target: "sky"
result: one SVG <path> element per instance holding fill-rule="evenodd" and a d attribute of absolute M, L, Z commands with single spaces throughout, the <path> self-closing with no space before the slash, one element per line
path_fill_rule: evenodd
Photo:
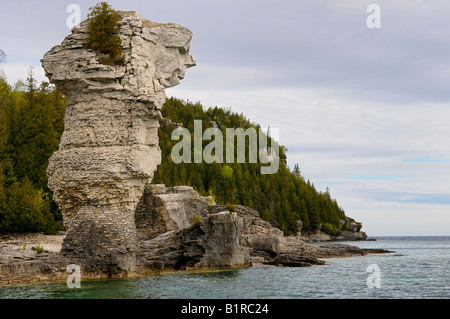
<path fill-rule="evenodd" d="M 190 53 L 197 59 L 197 66 L 187 71 L 186 76 L 179 86 L 166 90 L 168 95 L 210 106 L 229 107 L 235 112 L 242 113 L 253 122 L 279 129 L 280 143 L 288 148 L 288 164 L 291 168 L 298 163 L 304 177 L 311 180 L 317 189 L 323 191 L 327 188 L 349 216 L 363 223 L 363 229 L 370 237 L 395 235 L 408 236 L 429 236 L 450 235 L 450 2 L 446 0 L 277 0 L 223 0 L 115 1 L 109 3 L 117 10 L 135 10 L 154 22 L 173 22 L 188 27 L 194 34 Z M 71 32 L 66 22 L 71 13 L 66 11 L 70 4 L 79 4 L 83 21 L 90 7 L 99 1 L 44 1 L 18 0 L 2 2 L 0 12 L 0 47 L 7 55 L 6 63 L 0 66 L 4 71 L 10 84 L 26 77 L 30 65 L 38 81 L 47 80 L 39 63 L 44 54 Z M 367 10 L 370 4 L 377 4 L 381 15 L 374 17 L 375 11 Z M 369 28 L 368 22 L 379 22 L 379 28 Z"/>

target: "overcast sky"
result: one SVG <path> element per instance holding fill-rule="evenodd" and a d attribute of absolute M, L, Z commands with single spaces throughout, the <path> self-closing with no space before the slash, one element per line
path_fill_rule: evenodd
<path fill-rule="evenodd" d="M 288 161 L 291 168 L 297 162 L 305 178 L 310 179 L 320 191 L 330 187 L 331 194 L 350 216 L 363 223 L 363 229 L 369 236 L 386 235 L 450 235 L 450 2 L 446 0 L 348 0 L 270 1 L 266 0 L 134 1 L 108 1 L 116 10 L 135 10 L 155 22 L 175 22 L 191 29 L 195 33 L 190 50 L 199 65 L 187 71 L 186 77 L 178 87 L 167 90 L 167 95 L 201 103 L 205 106 L 231 107 L 233 111 L 245 114 L 251 121 L 280 130 L 280 142 L 288 148 Z M 27 77 L 27 67 L 32 66 L 39 81 L 47 80 L 39 63 L 45 52 L 63 40 L 71 31 L 66 25 L 68 4 L 78 4 L 81 8 L 83 21 L 90 7 L 99 1 L 18 1 L 2 1 L 0 13 L 0 46 L 7 54 L 6 64 L 2 65 L 10 84 Z M 373 3 L 381 7 L 381 28 L 368 29 L 366 21 L 370 15 L 366 8 Z"/>

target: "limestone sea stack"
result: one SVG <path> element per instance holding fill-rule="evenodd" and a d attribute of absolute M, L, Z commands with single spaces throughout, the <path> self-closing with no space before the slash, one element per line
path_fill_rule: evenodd
<path fill-rule="evenodd" d="M 64 225 L 67 229 L 61 252 L 63 256 L 82 264 L 85 271 L 133 272 L 138 265 L 139 249 L 134 213 L 145 188 L 151 181 L 161 159 L 158 137 L 160 110 L 166 98 L 165 89 L 177 85 L 184 77 L 186 70 L 197 63 L 189 53 L 192 32 L 184 27 L 173 23 L 163 24 L 152 22 L 135 12 L 119 12 L 119 34 L 125 62 L 122 66 L 106 65 L 98 62 L 100 55 L 85 46 L 88 37 L 87 20 L 72 29 L 72 33 L 61 43 L 45 54 L 41 62 L 48 78 L 67 98 L 64 132 L 62 136 L 59 149 L 50 159 L 48 169 L 49 187 L 54 193 L 54 198 L 62 212 Z"/>

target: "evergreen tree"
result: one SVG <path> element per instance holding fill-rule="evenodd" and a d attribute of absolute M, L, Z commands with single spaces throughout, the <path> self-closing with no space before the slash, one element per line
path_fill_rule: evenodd
<path fill-rule="evenodd" d="M 63 130 L 63 123 L 65 100 L 62 95 L 45 83 L 38 88 L 31 69 L 26 84 L 21 81 L 12 89 L 4 80 L 0 78 L 0 233 L 38 231 L 53 233 L 57 231 L 58 227 L 57 221 L 62 218 L 53 200 L 47 186 L 47 177 L 46 170 L 49 158 L 59 145 L 59 140 Z"/>
<path fill-rule="evenodd" d="M 25 84 L 19 81 L 13 89 L 4 80 L 0 79 L 0 232 L 23 231 L 39 231 L 54 232 L 61 217 L 47 185 L 46 171 L 49 158 L 58 147 L 64 127 L 65 98 L 47 83 L 37 86 L 31 71 Z M 248 151 L 246 155 L 247 163 L 239 164 L 236 157 L 234 163 L 189 163 L 175 164 L 171 159 L 171 151 L 177 141 L 171 141 L 171 134 L 175 126 L 162 120 L 159 133 L 162 162 L 155 174 L 153 183 L 163 183 L 168 186 L 191 185 L 201 194 L 213 196 L 218 204 L 239 204 L 248 206 L 258 211 L 262 219 L 270 222 L 288 234 L 298 232 L 297 220 L 302 220 L 304 231 L 316 231 L 322 223 L 323 229 L 331 233 L 339 232 L 342 228 L 338 219 L 346 220 L 345 212 L 331 196 L 329 190 L 320 193 L 308 179 L 306 183 L 297 164 L 292 172 L 286 166 L 286 148 L 280 146 L 280 169 L 275 175 L 260 175 L 261 163 L 248 164 Z M 163 117 L 171 119 L 175 123 L 181 123 L 193 133 L 195 119 L 202 119 L 203 131 L 216 124 L 224 133 L 227 127 L 247 129 L 251 127 L 259 129 L 259 125 L 251 122 L 243 116 L 218 107 L 210 108 L 205 112 L 200 103 L 188 103 L 173 98 L 167 100 L 162 110 Z M 204 148 L 210 141 L 203 141 Z"/>
<path fill-rule="evenodd" d="M 236 158 L 234 163 L 193 164 L 174 164 L 170 159 L 171 148 L 177 143 L 170 139 L 174 126 L 163 121 L 159 131 L 162 156 L 163 161 L 155 174 L 154 183 L 164 183 L 168 186 L 179 185 L 191 185 L 202 194 L 214 193 L 217 204 L 239 204 L 248 206 L 257 210 L 262 218 L 283 230 L 287 234 L 296 233 L 298 229 L 297 220 L 301 220 L 305 231 L 314 231 L 318 229 L 320 224 L 329 223 L 333 230 L 340 228 L 339 219 L 345 219 L 345 213 L 329 195 L 329 191 L 324 193 L 318 192 L 310 181 L 304 182 L 298 163 L 294 166 L 294 170 L 290 172 L 286 165 L 286 148 L 280 145 L 280 155 L 281 161 L 279 171 L 273 175 L 260 175 L 261 164 L 254 164 L 248 163 L 248 151 L 246 158 L 247 162 L 239 165 Z M 194 119 L 202 119 L 203 131 L 215 124 L 224 132 L 229 127 L 235 128 L 240 127 L 246 129 L 250 127 L 259 128 L 259 125 L 250 122 L 243 116 L 218 107 L 210 107 L 205 111 L 199 102 L 194 104 L 172 98 L 167 100 L 162 109 L 163 117 L 169 119 L 175 123 L 181 123 L 193 133 L 193 123 Z M 184 177 L 183 169 L 190 173 Z M 203 141 L 203 147 L 211 141 Z"/>
<path fill-rule="evenodd" d="M 299 166 L 299 164 L 295 164 L 294 167 L 294 168 L 293 172 L 295 176 L 300 177 L 301 177 L 301 172 Z"/>
<path fill-rule="evenodd" d="M 2 50 L 0 48 L 0 64 L 4 63 L 6 59 L 6 53 Z M 3 70 L 4 69 L 0 69 L 0 80 L 2 80 L 6 81 L 6 76 Z"/>
<path fill-rule="evenodd" d="M 100 2 L 100 3 L 89 9 L 88 17 L 89 21 L 88 26 L 88 37 L 86 45 L 89 48 L 101 54 L 108 54 L 107 58 L 103 57 L 97 60 L 101 63 L 113 65 L 122 65 L 124 62 L 124 58 L 122 54 L 121 44 L 121 40 L 118 34 L 118 13 L 106 2 Z"/>

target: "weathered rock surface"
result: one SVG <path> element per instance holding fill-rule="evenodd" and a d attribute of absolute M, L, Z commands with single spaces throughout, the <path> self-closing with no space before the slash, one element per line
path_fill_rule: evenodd
<path fill-rule="evenodd" d="M 139 256 L 135 265 L 141 267 L 141 272 L 137 275 L 153 275 L 165 270 L 180 270 L 279 266 L 294 267 L 307 267 L 326 263 L 320 258 L 361 256 L 370 253 L 384 253 L 389 251 L 361 249 L 357 247 L 343 244 L 309 244 L 295 236 L 286 236 L 279 230 L 260 218 L 258 212 L 248 207 L 236 205 L 234 212 L 230 212 L 226 206 L 217 205 L 208 197 L 202 197 L 190 187 L 166 187 L 162 185 L 148 185 L 136 211 L 135 218 L 139 248 Z M 66 268 L 70 259 L 60 254 L 51 251 L 43 255 L 33 252 L 17 251 L 25 241 L 37 242 L 45 238 L 39 237 L 35 239 L 23 238 L 0 244 L 0 284 L 66 279 L 68 275 Z M 107 277 L 103 271 L 94 271 L 82 265 L 82 278 L 92 278 Z M 130 272 L 126 276 L 132 276 L 136 273 Z"/>
<path fill-rule="evenodd" d="M 211 198 L 201 196 L 190 187 L 179 187 L 167 188 L 163 185 L 150 185 L 146 189 L 136 212 L 136 223 L 139 235 L 142 255 L 150 262 L 159 262 L 164 264 L 164 269 L 191 269 L 226 268 L 245 267 L 250 265 L 250 258 L 248 249 L 240 245 L 241 232 L 244 226 L 243 218 L 236 213 L 223 210 L 212 212 L 208 210 L 213 202 Z"/>
<path fill-rule="evenodd" d="M 177 85 L 184 76 L 186 69 L 195 65 L 195 61 L 189 53 L 192 34 L 187 28 L 174 24 L 160 24 L 152 22 L 135 12 L 120 12 L 119 30 L 125 62 L 123 66 L 112 66 L 98 63 L 99 55 L 85 47 L 87 36 L 87 21 L 81 22 L 64 41 L 45 54 L 42 64 L 48 78 L 67 98 L 65 126 L 59 149 L 51 158 L 48 167 L 49 187 L 54 193 L 54 198 L 61 209 L 67 231 L 61 253 L 95 270 L 101 269 L 110 272 L 132 272 L 137 270 L 139 248 L 134 215 L 146 185 L 152 180 L 154 172 L 161 161 L 157 131 L 159 126 L 160 110 L 166 98 L 165 89 Z"/>
<path fill-rule="evenodd" d="M 145 194 L 140 204 L 136 218 L 138 230 L 142 229 L 141 253 L 150 262 L 158 262 L 166 269 L 182 269 L 225 268 L 272 265 L 280 266 L 301 267 L 325 264 L 317 258 L 359 256 L 366 253 L 357 247 L 339 244 L 327 245 L 311 245 L 294 236 L 286 237 L 281 230 L 277 229 L 261 219 L 258 212 L 248 207 L 235 205 L 236 212 L 230 212 L 226 206 L 216 205 L 208 198 L 201 197 L 190 187 L 176 188 L 166 188 L 162 185 L 151 185 L 146 188 Z M 197 213 L 200 217 L 196 224 L 192 223 Z M 158 231 L 145 231 L 145 229 L 157 229 Z"/>
<path fill-rule="evenodd" d="M 201 197 L 192 187 L 184 186 L 180 186 L 166 189 L 165 185 L 150 185 L 144 189 L 144 194 L 136 209 L 135 218 L 138 236 L 140 240 L 152 238 L 160 234 L 173 230 L 187 229 L 191 226 L 191 222 L 195 214 L 206 215 L 208 205 L 214 201 L 209 197 Z"/>
<path fill-rule="evenodd" d="M 362 223 L 356 221 L 351 218 L 347 217 L 345 221 L 340 219 L 341 225 L 347 225 L 346 230 L 342 231 L 339 235 L 335 236 L 330 235 L 320 231 L 313 233 L 305 233 L 301 231 L 302 227 L 301 221 L 299 223 L 299 227 L 300 231 L 296 236 L 307 242 L 316 242 L 339 241 L 358 241 L 367 239 L 367 234 L 361 231 Z"/>

